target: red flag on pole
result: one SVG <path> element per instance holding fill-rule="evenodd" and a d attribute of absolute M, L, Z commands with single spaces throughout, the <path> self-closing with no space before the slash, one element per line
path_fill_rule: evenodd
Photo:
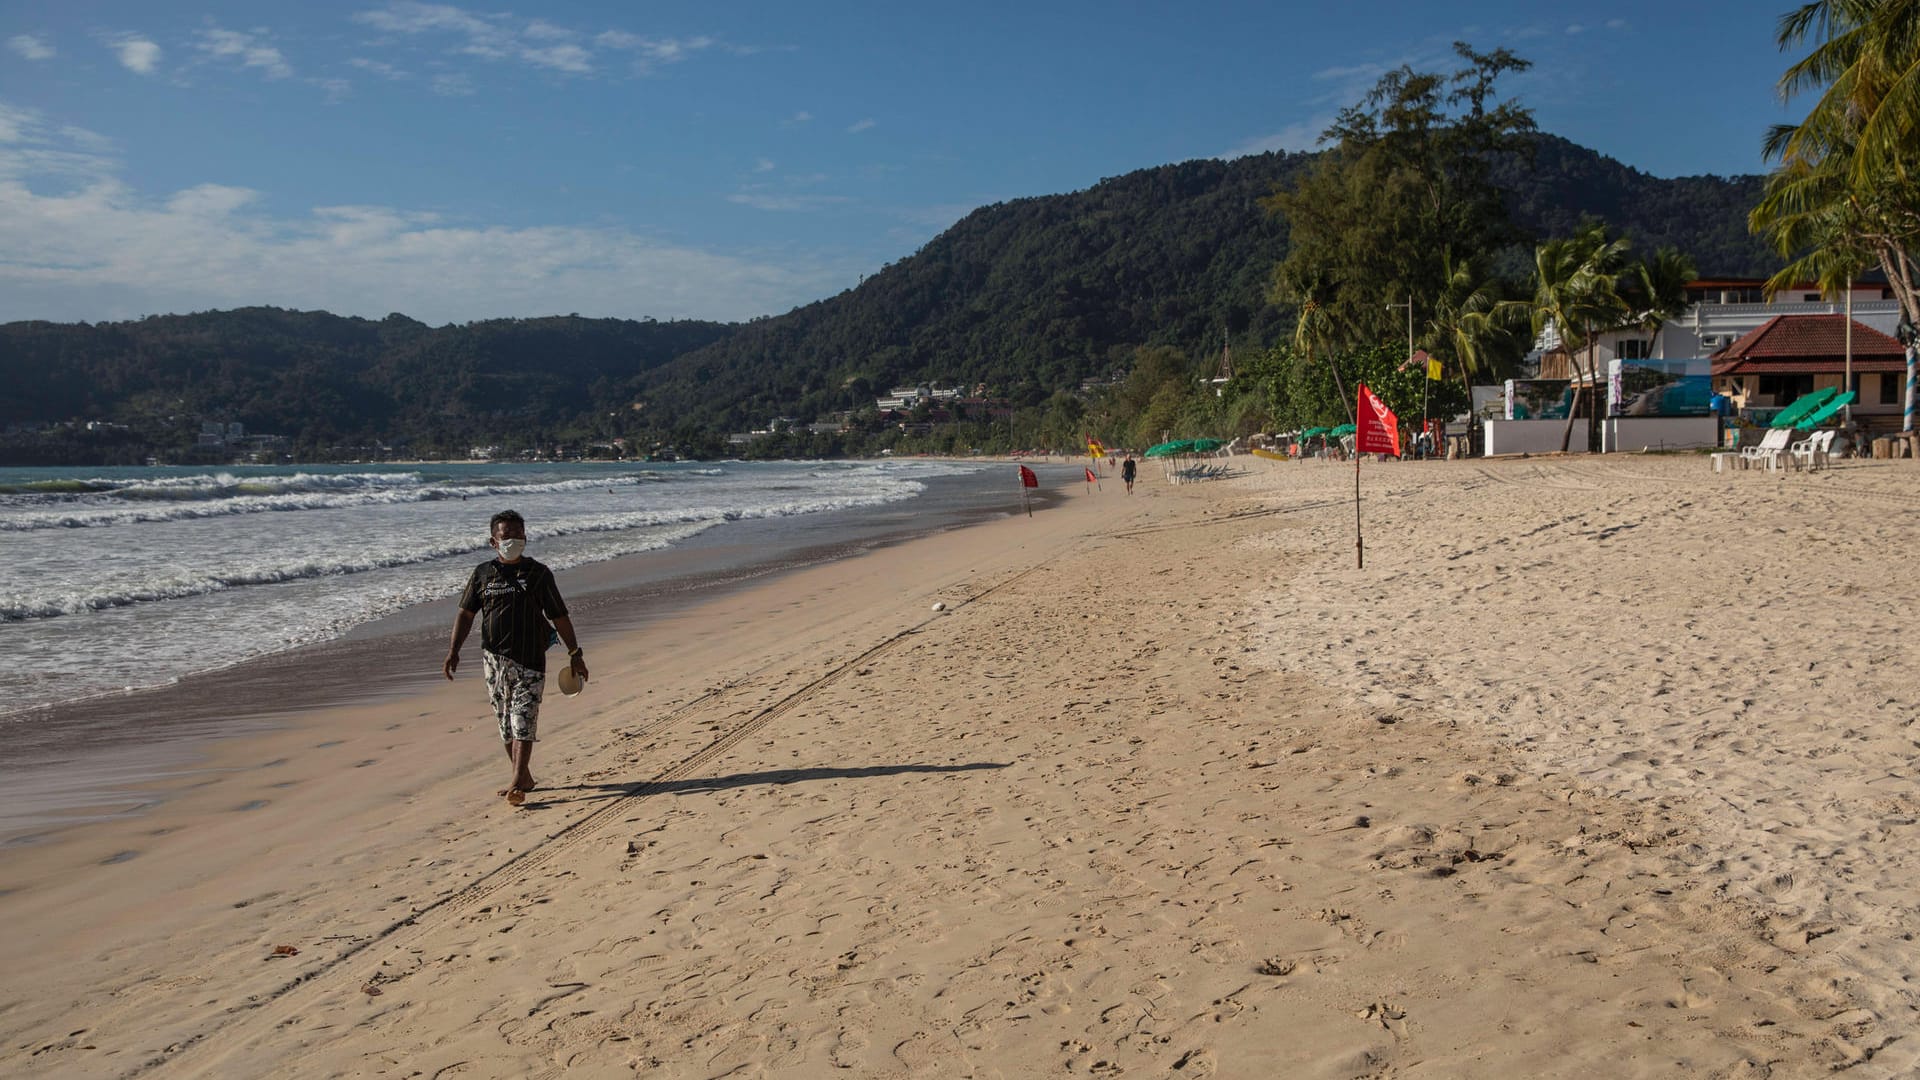
<path fill-rule="evenodd" d="M 1028 467 L 1021 465 L 1019 468 L 1020 477 L 1023 488 L 1038 488 L 1038 483 L 1037 475 Z"/>
<path fill-rule="evenodd" d="M 1095 483 L 1098 479 L 1091 468 L 1085 468 L 1086 482 L 1090 483 Z"/>
<path fill-rule="evenodd" d="M 1399 456 L 1397 417 L 1366 385 L 1360 384 L 1356 411 L 1357 429 L 1356 450 L 1363 453 L 1380 453 Z"/>

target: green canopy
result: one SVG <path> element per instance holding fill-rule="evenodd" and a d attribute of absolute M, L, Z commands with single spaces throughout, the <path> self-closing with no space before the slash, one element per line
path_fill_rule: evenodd
<path fill-rule="evenodd" d="M 1327 433 L 1333 437 L 1343 437 L 1347 435 L 1354 434 L 1357 430 L 1356 425 L 1350 423 L 1336 426 Z"/>
<path fill-rule="evenodd" d="M 1774 417 L 1769 426 L 1773 428 L 1793 428 L 1809 414 L 1823 407 L 1840 392 L 1837 387 L 1825 387 L 1798 398 Z"/>
<path fill-rule="evenodd" d="M 1325 427 L 1314 427 L 1306 430 L 1301 433 L 1301 438 L 1310 438 L 1328 435 L 1329 429 Z"/>
<path fill-rule="evenodd" d="M 1223 444 L 1221 440 L 1210 438 L 1199 438 L 1191 441 L 1186 452 L 1197 453 L 1208 453 L 1218 449 Z"/>
<path fill-rule="evenodd" d="M 1191 446 L 1191 440 L 1176 440 L 1155 445 L 1147 449 L 1143 456 L 1150 458 L 1164 457 L 1187 452 Z"/>
<path fill-rule="evenodd" d="M 1855 399 L 1855 392 L 1848 391 L 1835 397 L 1794 425 L 1799 431 L 1811 431 L 1838 413 Z"/>

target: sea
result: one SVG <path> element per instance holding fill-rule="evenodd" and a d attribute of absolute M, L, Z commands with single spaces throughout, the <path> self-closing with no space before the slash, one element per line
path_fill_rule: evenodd
<path fill-rule="evenodd" d="M 582 572 L 606 587 L 660 573 L 663 565 L 710 582 L 719 566 L 776 565 L 800 549 L 944 527 L 969 515 L 1019 509 L 1003 465 L 910 459 L 854 462 L 410 464 L 232 467 L 0 468 L 0 554 L 0 731 L 22 732 L 56 708 L 64 725 L 87 724 L 91 701 L 101 717 L 134 715 L 122 700 L 194 677 L 335 641 L 413 610 L 444 634 L 454 599 L 474 565 L 487 558 L 487 519 L 497 510 L 514 508 L 528 519 L 529 554 L 559 571 L 562 591 L 569 591 L 569 570 L 607 563 L 636 568 L 623 576 Z M 648 553 L 678 556 L 646 570 Z"/>

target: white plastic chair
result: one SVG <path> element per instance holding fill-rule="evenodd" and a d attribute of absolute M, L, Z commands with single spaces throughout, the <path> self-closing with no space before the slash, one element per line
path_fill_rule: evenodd
<path fill-rule="evenodd" d="M 1793 432 L 1788 428 L 1770 429 L 1759 444 L 1741 448 L 1741 464 L 1744 469 L 1763 465 L 1771 470 L 1779 467 L 1782 457 L 1790 450 L 1790 442 Z"/>
<path fill-rule="evenodd" d="M 1792 444 L 1790 448 L 1791 462 L 1793 468 L 1805 468 L 1811 471 L 1816 468 L 1827 467 L 1830 463 L 1831 447 L 1837 432 L 1834 428 L 1813 433 L 1809 438 Z"/>

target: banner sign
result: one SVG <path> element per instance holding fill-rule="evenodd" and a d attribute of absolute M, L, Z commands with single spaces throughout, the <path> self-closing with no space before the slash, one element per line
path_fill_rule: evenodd
<path fill-rule="evenodd" d="M 1378 453 L 1399 456 L 1397 417 L 1364 383 L 1359 386 L 1356 415 L 1357 423 L 1357 436 L 1356 451 L 1363 453 Z"/>
<path fill-rule="evenodd" d="M 1610 360 L 1608 367 L 1608 415 L 1618 417 L 1711 416 L 1711 360 L 1707 358 L 1663 359 Z"/>
<path fill-rule="evenodd" d="M 1573 396 L 1571 380 L 1506 380 L 1505 420 L 1566 419 L 1571 411 Z"/>

